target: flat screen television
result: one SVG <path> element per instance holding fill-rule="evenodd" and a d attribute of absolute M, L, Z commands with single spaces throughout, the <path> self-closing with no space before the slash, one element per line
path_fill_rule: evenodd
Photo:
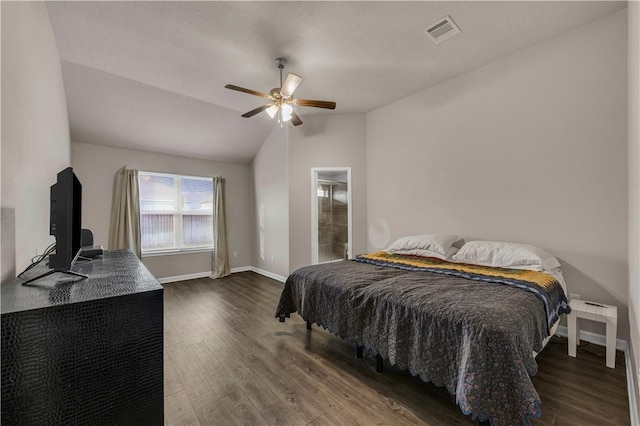
<path fill-rule="evenodd" d="M 72 168 L 68 167 L 57 174 L 57 182 L 51 186 L 50 207 L 50 234 L 56 238 L 56 253 L 49 256 L 49 267 L 55 270 L 66 271 L 70 269 L 80 253 L 82 228 L 81 224 L 82 196 L 82 186 Z"/>
<path fill-rule="evenodd" d="M 72 275 L 86 278 L 88 276 L 70 270 L 78 258 L 81 250 L 81 239 L 82 229 L 81 225 L 82 195 L 82 186 L 72 168 L 68 167 L 57 174 L 56 183 L 50 187 L 50 235 L 55 236 L 55 252 L 49 255 L 49 271 L 23 283 L 23 285 L 31 282 L 56 272 L 61 272 Z"/>

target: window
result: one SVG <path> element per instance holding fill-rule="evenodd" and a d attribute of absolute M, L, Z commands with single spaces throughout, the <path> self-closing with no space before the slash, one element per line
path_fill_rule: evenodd
<path fill-rule="evenodd" d="M 143 254 L 158 252 L 179 251 L 199 249 L 211 249 L 213 244 L 213 178 L 183 176 L 139 171 L 139 178 L 141 246 Z"/>

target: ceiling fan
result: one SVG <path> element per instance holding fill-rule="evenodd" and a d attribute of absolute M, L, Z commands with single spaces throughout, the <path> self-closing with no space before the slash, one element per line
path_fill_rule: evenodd
<path fill-rule="evenodd" d="M 292 105 L 329 109 L 335 109 L 337 103 L 328 101 L 300 99 L 293 98 L 293 93 L 302 81 L 302 77 L 292 73 L 288 74 L 283 83 L 282 76 L 282 72 L 287 62 L 285 58 L 277 58 L 275 61 L 280 72 L 280 87 L 271 89 L 269 94 L 229 84 L 225 85 L 225 88 L 246 93 L 268 99 L 270 103 L 263 105 L 248 112 L 242 115 L 242 117 L 249 118 L 265 110 L 269 116 L 273 118 L 277 116 L 278 123 L 282 126 L 284 122 L 289 121 L 295 126 L 303 124 L 303 122 L 293 109 Z"/>

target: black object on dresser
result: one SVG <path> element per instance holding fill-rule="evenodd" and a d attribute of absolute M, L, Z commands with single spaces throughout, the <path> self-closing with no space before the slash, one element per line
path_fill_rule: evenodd
<path fill-rule="evenodd" d="M 104 252 L 103 258 L 75 265 L 73 269 L 90 277 L 82 280 L 57 273 L 26 285 L 20 284 L 41 272 L 39 267 L 1 288 L 1 419 L 3 425 L 17 424 L 34 425 L 54 424 L 105 425 L 163 425 L 163 288 L 130 250 L 110 250 Z"/>

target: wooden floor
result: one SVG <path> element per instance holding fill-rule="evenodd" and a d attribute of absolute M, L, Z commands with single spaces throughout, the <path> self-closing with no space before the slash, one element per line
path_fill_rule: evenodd
<path fill-rule="evenodd" d="M 385 374 L 376 374 L 374 358 L 356 359 L 354 347 L 315 325 L 310 333 L 298 315 L 281 324 L 273 317 L 282 284 L 251 272 L 244 272 L 213 281 L 208 278 L 165 284 L 165 425 L 229 425 L 240 424 L 263 425 L 392 425 L 415 424 L 436 425 L 473 424 L 469 417 L 462 414 L 451 395 L 444 388 L 437 388 L 385 364 Z M 538 357 L 539 371 L 533 382 L 542 399 L 542 418 L 533 420 L 533 425 L 629 425 L 629 413 L 623 353 L 617 352 L 616 370 L 605 368 L 604 348 L 589 344 L 579 349 L 577 359 L 567 357 L 567 339 L 554 338 Z"/>

